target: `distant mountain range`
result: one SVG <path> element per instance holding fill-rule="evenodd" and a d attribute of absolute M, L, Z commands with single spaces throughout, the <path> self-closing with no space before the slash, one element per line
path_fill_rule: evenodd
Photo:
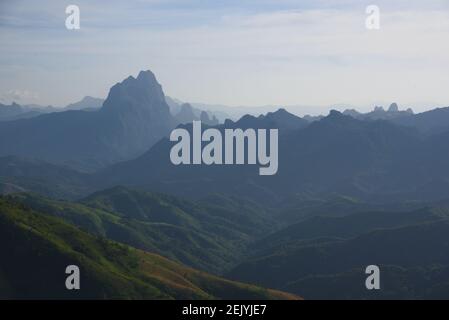
<path fill-rule="evenodd" d="M 22 106 L 16 103 L 12 103 L 11 105 L 6 105 L 0 104 L 0 121 L 10 121 L 20 119 L 32 118 L 41 114 L 51 112 L 57 111 L 52 107 L 31 106 L 29 105 Z"/>
<path fill-rule="evenodd" d="M 270 112 L 274 112 L 281 107 L 278 105 L 252 106 L 231 106 L 219 104 L 198 103 L 190 102 L 194 109 L 204 110 L 215 115 L 220 122 L 222 122 L 227 119 L 235 121 L 246 115 L 259 116 Z M 289 112 L 296 115 L 306 115 L 313 112 L 313 115 L 327 113 L 329 109 L 329 106 L 317 106 L 295 105 L 284 106 L 281 106 Z M 174 98 L 169 98 L 173 101 L 175 101 L 179 104 L 184 103 Z"/>
<path fill-rule="evenodd" d="M 173 116 L 177 118 L 180 123 L 186 123 L 191 122 L 194 120 L 198 120 L 203 119 L 210 122 L 212 124 L 217 124 L 224 121 L 226 119 L 230 117 L 226 114 L 218 112 L 212 112 L 202 108 L 200 109 L 192 106 L 191 104 L 182 102 L 176 99 L 166 96 L 165 99 L 168 105 Z"/>
<path fill-rule="evenodd" d="M 97 173 L 97 180 L 106 182 L 104 187 L 117 184 L 135 186 L 193 197 L 215 192 L 244 195 L 259 199 L 281 199 L 294 194 L 329 194 L 335 192 L 368 199 L 370 198 L 385 201 L 393 199 L 437 199 L 446 195 L 449 190 L 449 170 L 444 159 L 449 159 L 447 133 L 425 134 L 416 126 L 404 126 L 396 124 L 397 118 L 391 121 L 381 120 L 361 120 L 333 111 L 325 118 L 310 123 L 283 110 L 260 117 L 246 116 L 236 122 L 228 121 L 218 128 L 250 127 L 257 128 L 276 127 L 281 131 L 279 146 L 279 172 L 271 177 L 258 177 L 256 166 L 173 166 L 169 159 L 169 152 L 173 143 L 164 138 L 143 155 L 133 160 L 117 164 Z M 432 122 L 422 122 L 420 114 L 407 116 L 415 119 L 427 132 L 432 130 Z M 440 110 L 434 110 L 440 124 Z"/>
<path fill-rule="evenodd" d="M 72 103 L 66 106 L 63 110 L 95 110 L 101 108 L 104 102 L 104 99 L 92 97 L 90 96 L 85 96 L 85 97 L 81 99 L 81 100 L 74 103 Z"/>
<path fill-rule="evenodd" d="M 410 108 L 404 111 L 400 111 L 398 106 L 396 103 L 392 103 L 387 111 L 382 107 L 376 106 L 373 111 L 366 113 L 361 113 L 353 109 L 346 109 L 343 114 L 351 116 L 354 118 L 364 120 L 390 120 L 400 118 L 406 118 L 414 114 L 412 109 Z"/>
<path fill-rule="evenodd" d="M 0 298 L 74 298 L 70 292 L 62 290 L 54 276 L 66 264 L 77 263 L 88 276 L 89 287 L 83 298 L 250 298 L 289 299 L 304 298 L 357 299 L 420 299 L 449 297 L 449 261 L 447 253 L 449 243 L 449 107 L 416 114 L 410 109 L 402 110 L 394 103 L 387 109 L 379 107 L 365 114 L 351 109 L 341 112 L 333 110 L 324 116 L 299 117 L 283 107 L 258 114 L 245 114 L 235 119 L 221 118 L 224 112 L 167 98 L 152 71 L 141 71 L 136 78 L 131 76 L 113 86 L 105 100 L 88 97 L 57 112 L 50 107 L 41 112 L 20 105 L 0 106 L 0 251 L 7 259 L 0 259 Z M 257 165 L 173 165 L 169 158 L 172 143 L 167 136 L 177 126 L 191 132 L 193 119 L 204 122 L 203 129 L 212 127 L 222 132 L 226 129 L 279 129 L 279 163 L 277 175 L 260 177 Z M 380 264 L 383 290 L 376 292 L 364 289 L 364 268 L 369 264 Z M 22 268 L 34 265 L 37 272 L 30 273 Z"/>
<path fill-rule="evenodd" d="M 346 115 L 350 115 L 358 119 L 369 119 L 374 120 L 381 119 L 385 120 L 405 116 L 414 113 L 410 107 L 403 111 L 400 111 L 397 103 L 392 103 L 386 111 L 382 106 L 375 106 L 373 111 L 363 113 L 356 110 L 355 107 L 345 104 L 337 104 L 329 106 L 285 105 L 281 107 L 278 105 L 254 106 L 229 106 L 217 104 L 195 103 L 190 103 L 194 110 L 207 110 L 209 114 L 214 114 L 221 123 L 228 119 L 235 121 L 246 115 L 257 116 L 273 112 L 281 108 L 295 115 L 300 116 L 309 121 L 315 121 L 320 119 L 332 109 L 339 110 Z M 179 112 L 180 106 L 184 103 L 171 97 L 166 97 L 168 103 L 175 112 Z"/>
<path fill-rule="evenodd" d="M 39 158 L 46 161 L 59 164 L 66 164 L 81 170 L 93 170 L 105 165 L 135 157 L 144 152 L 162 137 L 168 134 L 170 130 L 176 125 L 176 120 L 171 116 L 160 85 L 150 71 L 140 72 L 137 78 L 130 77 L 112 87 L 101 109 L 95 111 L 75 110 L 46 114 L 31 118 L 5 122 L 0 122 L 0 155 L 14 155 Z"/>
<path fill-rule="evenodd" d="M 5 189 L 45 190 L 49 194 L 82 195 L 94 190 L 119 185 L 130 186 L 194 197 L 214 192 L 248 196 L 254 199 L 269 199 L 277 201 L 293 194 L 330 194 L 335 192 L 363 198 L 387 201 L 394 199 L 440 199 L 449 191 L 449 171 L 445 163 L 448 158 L 449 108 L 442 108 L 417 114 L 410 110 L 402 111 L 393 103 L 387 111 L 380 107 L 369 113 L 359 113 L 351 109 L 343 112 L 331 111 L 328 116 L 311 120 L 296 116 L 283 109 L 258 116 L 246 115 L 237 121 L 227 120 L 220 125 L 205 112 L 200 113 L 188 104 L 179 105 L 179 111 L 173 116 L 161 87 L 152 73 L 147 71 L 139 74 L 137 78 L 130 77 L 112 87 L 101 108 L 93 111 L 69 111 L 45 114 L 33 118 L 0 122 L 0 156 L 17 156 L 21 159 L 9 158 L 5 163 L 13 164 L 22 171 L 6 171 L 3 180 Z M 225 128 L 278 128 L 281 132 L 279 144 L 280 161 L 278 174 L 272 177 L 258 177 L 256 166 L 173 166 L 168 157 L 172 143 L 165 138 L 178 123 L 188 128 L 191 120 L 200 120 L 221 130 Z M 26 168 L 27 158 L 37 159 L 51 174 L 45 177 Z M 73 172 L 61 180 L 66 187 L 59 185 L 57 193 L 54 183 L 58 171 L 65 172 L 70 168 L 80 171 L 98 171 L 89 175 Z M 86 102 L 99 103 L 98 99 L 86 98 Z M 58 170 L 53 165 L 66 165 Z M 34 163 L 30 168 L 37 168 Z"/>
<path fill-rule="evenodd" d="M 437 109 L 420 114 L 398 111 L 394 106 L 387 111 L 377 111 L 360 119 L 334 111 L 324 118 L 311 122 L 291 114 L 284 109 L 256 117 L 248 115 L 236 121 L 228 120 L 216 128 L 278 128 L 281 132 L 279 144 L 280 161 L 278 174 L 272 177 L 258 177 L 256 166 L 173 166 L 169 159 L 169 151 L 173 143 L 164 138 L 177 123 L 182 123 L 182 119 L 171 116 L 161 91 L 155 87 L 159 95 L 159 100 L 141 103 L 129 98 L 126 92 L 141 89 L 130 88 L 142 81 L 143 73 L 139 79 L 129 78 L 111 90 L 110 96 L 99 111 L 72 111 L 50 114 L 31 119 L 5 122 L 1 124 L 0 151 L 2 155 L 14 154 L 22 157 L 19 162 L 10 157 L 7 163 L 15 163 L 16 167 L 26 167 L 27 157 L 42 159 L 48 164 L 41 164 L 49 168 L 55 164 L 66 164 L 73 168 L 94 170 L 109 164 L 113 165 L 90 175 L 68 174 L 62 180 L 67 187 L 58 186 L 58 193 L 69 191 L 66 195 L 72 197 L 75 189 L 81 195 L 91 191 L 116 185 L 137 186 L 147 189 L 196 197 L 215 192 L 248 196 L 254 199 L 281 199 L 294 194 L 329 194 L 335 192 L 380 201 L 390 201 L 394 199 L 423 199 L 435 200 L 445 196 L 449 190 L 449 173 L 445 159 L 449 158 L 447 136 L 449 132 L 449 108 Z M 7 169 L 3 178 L 4 182 L 16 187 L 34 190 L 46 190 L 52 195 L 51 189 L 56 189 L 51 174 L 46 177 L 27 169 L 28 177 Z M 385 119 L 372 119 L 376 112 L 380 114 L 396 114 Z M 187 104 L 184 108 L 186 115 L 195 115 Z M 70 168 L 55 169 L 48 172 L 66 171 Z M 154 76 L 150 76 L 152 84 L 156 84 Z M 56 132 L 66 132 L 64 137 Z M 37 132 L 31 139 L 30 133 Z M 84 127 L 79 133 L 78 127 Z M 121 160 L 127 161 L 114 164 Z"/>
<path fill-rule="evenodd" d="M 212 126 L 219 124 L 219 120 L 213 115 L 210 117 L 206 111 L 195 110 L 190 104 L 186 103 L 180 105 L 178 111 L 174 115 L 179 124 L 185 124 L 192 123 L 192 121 L 197 121 L 201 120 L 205 124 Z"/>
<path fill-rule="evenodd" d="M 87 96 L 77 102 L 72 103 L 63 108 L 59 108 L 51 106 L 43 106 L 34 104 L 24 105 L 20 105 L 14 102 L 10 105 L 6 105 L 0 104 L 0 121 L 7 121 L 30 118 L 38 116 L 43 114 L 71 110 L 94 110 L 99 109 L 102 105 L 104 101 L 103 99 Z"/>

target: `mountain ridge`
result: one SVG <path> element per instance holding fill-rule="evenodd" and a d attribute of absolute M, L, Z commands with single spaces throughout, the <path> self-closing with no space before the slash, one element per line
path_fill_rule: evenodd
<path fill-rule="evenodd" d="M 296 296 L 291 294 L 227 280 L 188 268 L 160 256 L 132 248 L 119 243 L 90 235 L 57 218 L 42 214 L 0 197 L 0 245 L 2 253 L 8 255 L 8 259 L 0 259 L 0 297 L 4 299 L 56 299 L 176 299 L 300 299 Z M 82 283 L 82 290 L 67 290 L 64 285 L 65 281 L 64 270 L 69 265 L 75 265 L 80 268 Z M 29 266 L 33 266 L 33 272 L 29 272 Z"/>
<path fill-rule="evenodd" d="M 112 87 L 103 107 L 96 111 L 88 111 L 72 110 L 46 114 L 31 118 L 5 122 L 0 122 L 0 156 L 13 155 L 40 158 L 49 162 L 59 164 L 66 164 L 78 169 L 91 171 L 115 162 L 133 158 L 144 152 L 162 137 L 168 134 L 170 129 L 174 127 L 177 122 L 171 116 L 162 91 L 162 87 L 150 71 L 142 72 L 136 78 L 130 77 Z"/>

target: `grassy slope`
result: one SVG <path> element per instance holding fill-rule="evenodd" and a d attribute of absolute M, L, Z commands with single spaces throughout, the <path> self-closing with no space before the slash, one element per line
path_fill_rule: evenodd
<path fill-rule="evenodd" d="M 219 273 L 228 268 L 237 261 L 244 252 L 248 243 L 260 234 L 274 226 L 257 206 L 231 199 L 221 199 L 218 195 L 198 203 L 187 201 L 174 197 L 117 187 L 96 193 L 79 202 L 57 201 L 30 194 L 15 195 L 11 197 L 37 210 L 60 217 L 90 233 L 108 238 L 147 251 L 154 252 L 192 267 L 210 272 Z"/>
<path fill-rule="evenodd" d="M 30 209 L 10 199 L 0 198 L 0 251 L 2 255 L 0 262 L 0 298 L 109 298 L 180 299 L 247 298 L 290 299 L 296 297 L 289 294 L 226 280 L 188 268 L 155 254 L 150 254 L 113 241 L 91 235 L 59 219 Z M 65 267 L 71 264 L 79 265 L 81 272 L 81 291 L 70 291 L 65 289 Z"/>

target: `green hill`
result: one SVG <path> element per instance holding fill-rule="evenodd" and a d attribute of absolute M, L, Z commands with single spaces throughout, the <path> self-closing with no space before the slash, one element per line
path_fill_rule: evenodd
<path fill-rule="evenodd" d="M 188 268 L 155 254 L 151 254 L 119 243 L 89 234 L 57 218 L 29 209 L 24 205 L 2 197 L 0 201 L 0 251 L 2 255 L 0 262 L 0 298 L 75 298 L 102 299 L 106 298 L 129 299 L 218 299 L 222 298 L 245 299 L 295 299 L 293 295 L 227 280 Z M 79 266 L 81 273 L 81 289 L 69 291 L 65 287 L 65 267 L 72 264 Z"/>
<path fill-rule="evenodd" d="M 138 191 L 119 187 L 98 192 L 78 202 L 58 201 L 27 193 L 8 196 L 36 210 L 60 217 L 90 233 L 117 241 L 147 251 L 153 252 L 195 268 L 214 273 L 220 273 L 232 267 L 244 255 L 249 242 L 272 229 L 275 224 L 259 206 L 250 202 L 219 196 L 211 196 L 199 202 L 193 202 L 166 195 Z"/>
<path fill-rule="evenodd" d="M 443 208 L 427 208 L 408 212 L 375 212 L 349 215 L 345 217 L 315 217 L 288 227 L 257 243 L 254 256 L 232 270 L 227 276 L 233 279 L 276 288 L 300 295 L 307 299 L 364 299 L 383 298 L 407 299 L 440 298 L 447 299 L 449 295 L 449 255 L 447 254 L 449 246 L 449 227 L 448 210 Z M 381 290 L 368 291 L 365 287 L 365 268 L 372 264 L 379 265 L 381 272 Z"/>
<path fill-rule="evenodd" d="M 392 228 L 425 222 L 438 220 L 442 218 L 441 214 L 430 208 L 426 208 L 416 209 L 412 211 L 401 211 L 397 212 L 391 211 L 370 211 L 354 213 L 340 217 L 318 215 L 297 223 L 288 226 L 279 231 L 272 234 L 257 242 L 251 249 L 259 251 L 278 247 L 282 245 L 291 245 L 296 242 L 300 242 L 304 240 L 324 238 L 351 238 L 373 230 Z"/>

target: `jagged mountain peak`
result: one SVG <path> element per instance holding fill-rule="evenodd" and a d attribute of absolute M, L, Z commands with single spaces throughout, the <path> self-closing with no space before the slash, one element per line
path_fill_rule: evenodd
<path fill-rule="evenodd" d="M 143 71 L 135 78 L 131 76 L 113 86 L 101 108 L 95 112 L 75 111 L 56 112 L 15 123 L 0 123 L 0 145 L 2 145 L 1 155 L 7 155 L 12 154 L 26 156 L 37 157 L 52 163 L 64 163 L 83 170 L 91 170 L 118 161 L 130 159 L 147 150 L 155 143 L 168 134 L 175 127 L 176 121 L 171 115 L 161 86 L 151 71 Z M 14 133 L 20 131 L 20 136 Z M 33 140 L 27 137 L 33 135 Z"/>
<path fill-rule="evenodd" d="M 181 112 L 191 112 L 193 115 L 193 107 L 188 103 L 183 103 L 181 106 Z"/>
<path fill-rule="evenodd" d="M 389 112 L 398 112 L 399 110 L 397 103 L 393 103 L 389 106 L 388 111 Z"/>
<path fill-rule="evenodd" d="M 280 107 L 279 109 L 273 112 L 269 112 L 268 114 L 285 114 L 292 115 L 292 114 L 288 112 L 285 108 Z"/>
<path fill-rule="evenodd" d="M 138 81 L 142 83 L 152 84 L 153 83 L 158 83 L 155 76 L 153 72 L 149 70 L 144 70 L 146 71 L 140 71 L 136 79 Z"/>
<path fill-rule="evenodd" d="M 241 117 L 238 121 L 226 120 L 224 124 L 225 127 L 240 128 L 246 129 L 247 128 L 268 128 L 286 130 L 293 130 L 302 128 L 308 126 L 308 121 L 290 113 L 286 110 L 283 107 L 274 112 L 270 112 L 265 115 L 262 114 L 257 117 L 247 114 Z"/>
<path fill-rule="evenodd" d="M 329 113 L 327 117 L 325 118 L 343 118 L 348 117 L 346 116 L 342 113 L 336 110 L 332 109 Z"/>
<path fill-rule="evenodd" d="M 81 100 L 67 105 L 64 109 L 67 110 L 73 110 L 92 109 L 97 109 L 101 107 L 104 101 L 104 99 L 94 97 L 90 96 L 84 96 Z"/>
<path fill-rule="evenodd" d="M 301 119 L 301 118 L 289 112 L 284 108 L 279 108 L 279 109 L 273 112 L 268 112 L 265 117 L 269 118 L 278 119 Z"/>
<path fill-rule="evenodd" d="M 359 122 L 360 121 L 351 116 L 340 112 L 336 110 L 332 109 L 327 116 L 318 121 L 317 122 L 318 125 L 323 124 L 327 124 L 338 125 L 338 126 L 350 124 Z"/>
<path fill-rule="evenodd" d="M 180 106 L 180 110 L 175 116 L 178 122 L 182 124 L 190 123 L 195 120 L 199 120 L 199 119 L 195 114 L 193 107 L 188 103 L 184 103 Z"/>
<path fill-rule="evenodd" d="M 114 85 L 110 90 L 108 96 L 103 105 L 103 109 L 121 109 L 129 107 L 153 108 L 156 104 L 160 108 L 164 109 L 164 112 L 169 112 L 168 104 L 167 106 L 164 93 L 161 86 L 152 72 L 148 70 L 146 71 L 141 71 L 135 79 L 132 75 L 128 77 L 124 80 Z"/>

